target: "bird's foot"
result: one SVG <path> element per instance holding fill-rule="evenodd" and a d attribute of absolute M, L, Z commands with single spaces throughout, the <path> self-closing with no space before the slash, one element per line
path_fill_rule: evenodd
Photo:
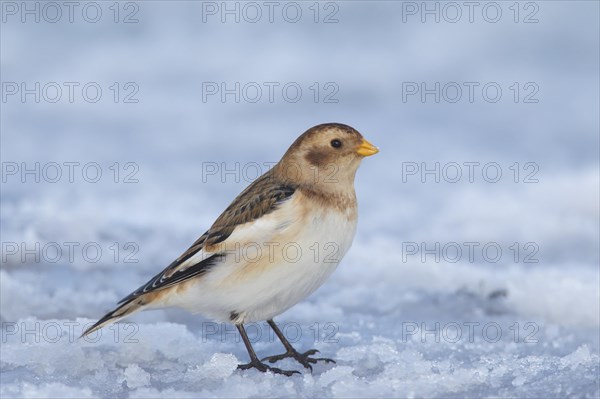
<path fill-rule="evenodd" d="M 319 361 L 324 361 L 328 363 L 336 363 L 333 359 L 325 358 L 314 358 L 309 356 L 316 354 L 320 351 L 312 349 L 304 353 L 300 353 L 294 350 L 285 353 L 280 355 L 271 356 L 263 358 L 262 361 L 267 361 L 273 363 L 286 358 L 293 358 L 299 363 L 312 372 L 312 368 L 311 363 L 315 364 Z"/>
<path fill-rule="evenodd" d="M 262 372 L 270 371 L 275 374 L 280 374 L 288 376 L 292 376 L 294 374 L 301 374 L 300 372 L 293 370 L 292 371 L 279 369 L 280 368 L 271 367 L 257 360 L 246 364 L 240 364 L 237 368 L 241 370 L 246 370 L 252 368 L 254 368 Z"/>

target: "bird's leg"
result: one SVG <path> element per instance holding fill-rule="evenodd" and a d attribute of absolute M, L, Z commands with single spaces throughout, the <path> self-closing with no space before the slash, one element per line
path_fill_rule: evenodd
<path fill-rule="evenodd" d="M 260 361 L 257 356 L 252 346 L 244 328 L 242 324 L 237 324 L 236 326 L 243 340 L 249 354 L 251 360 L 250 363 L 238 365 L 238 369 L 245 370 L 252 368 L 255 368 L 262 372 L 270 371 L 276 374 L 282 374 L 288 376 L 290 376 L 296 373 L 301 374 L 297 371 L 290 371 L 284 370 L 277 368 L 268 366 Z"/>
<path fill-rule="evenodd" d="M 289 357 L 293 358 L 312 372 L 312 367 L 310 363 L 317 363 L 318 361 L 322 361 L 336 363 L 334 360 L 326 358 L 314 358 L 309 357 L 319 352 L 317 349 L 312 349 L 304 353 L 297 352 L 289 342 L 273 320 L 267 320 L 267 322 L 274 331 L 286 349 L 286 352 L 282 354 L 268 357 L 262 359 L 270 362 L 270 364 Z"/>

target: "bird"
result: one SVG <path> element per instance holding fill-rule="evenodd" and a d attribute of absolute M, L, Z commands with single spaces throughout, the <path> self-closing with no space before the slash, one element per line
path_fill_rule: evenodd
<path fill-rule="evenodd" d="M 255 180 L 239 194 L 207 230 L 184 252 L 163 270 L 146 283 L 118 302 L 118 306 L 84 331 L 82 337 L 141 310 L 178 307 L 216 321 L 234 324 L 242 338 L 251 362 L 237 366 L 242 370 L 252 369 L 290 376 L 300 372 L 293 370 L 284 370 L 269 365 L 286 358 L 292 358 L 309 370 L 319 361 L 335 362 L 331 359 L 311 357 L 319 352 L 314 349 L 302 353 L 293 348 L 273 319 L 307 297 L 323 284 L 337 267 L 351 245 L 356 231 L 358 214 L 354 182 L 357 169 L 364 158 L 380 152 L 353 127 L 339 123 L 326 123 L 312 127 L 299 136 L 284 154 L 280 161 Z M 266 320 L 286 349 L 286 353 L 258 359 L 245 330 L 244 324 Z"/>

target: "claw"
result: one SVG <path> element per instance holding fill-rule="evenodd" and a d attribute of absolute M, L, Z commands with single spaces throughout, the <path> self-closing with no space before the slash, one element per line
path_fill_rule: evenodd
<path fill-rule="evenodd" d="M 316 349 L 312 349 L 304 353 L 300 353 L 296 351 L 289 351 L 283 354 L 272 356 L 266 357 L 261 360 L 266 361 L 273 363 L 286 358 L 293 358 L 299 363 L 312 372 L 312 367 L 310 363 L 316 364 L 319 361 L 324 361 L 328 363 L 336 363 L 333 359 L 323 358 L 311 358 L 310 356 L 320 352 Z"/>
<path fill-rule="evenodd" d="M 254 368 L 262 372 L 272 371 L 275 374 L 280 374 L 288 376 L 292 376 L 294 374 L 302 374 L 298 371 L 292 370 L 283 370 L 278 368 L 272 367 L 258 361 L 252 362 L 245 364 L 238 365 L 238 369 L 242 370 L 246 370 L 252 368 Z"/>

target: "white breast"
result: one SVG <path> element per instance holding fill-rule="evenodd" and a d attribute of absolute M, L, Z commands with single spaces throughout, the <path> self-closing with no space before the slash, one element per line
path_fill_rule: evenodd
<path fill-rule="evenodd" d="M 301 196 L 295 196 L 292 200 L 286 202 L 276 211 L 263 217 L 259 220 L 237 228 L 226 241 L 227 257 L 207 274 L 173 294 L 165 305 L 179 306 L 219 321 L 231 321 L 232 312 L 237 315 L 236 322 L 251 322 L 270 319 L 285 311 L 315 291 L 330 276 L 350 247 L 356 230 L 356 209 L 340 210 L 320 207 L 307 208 Z"/>

